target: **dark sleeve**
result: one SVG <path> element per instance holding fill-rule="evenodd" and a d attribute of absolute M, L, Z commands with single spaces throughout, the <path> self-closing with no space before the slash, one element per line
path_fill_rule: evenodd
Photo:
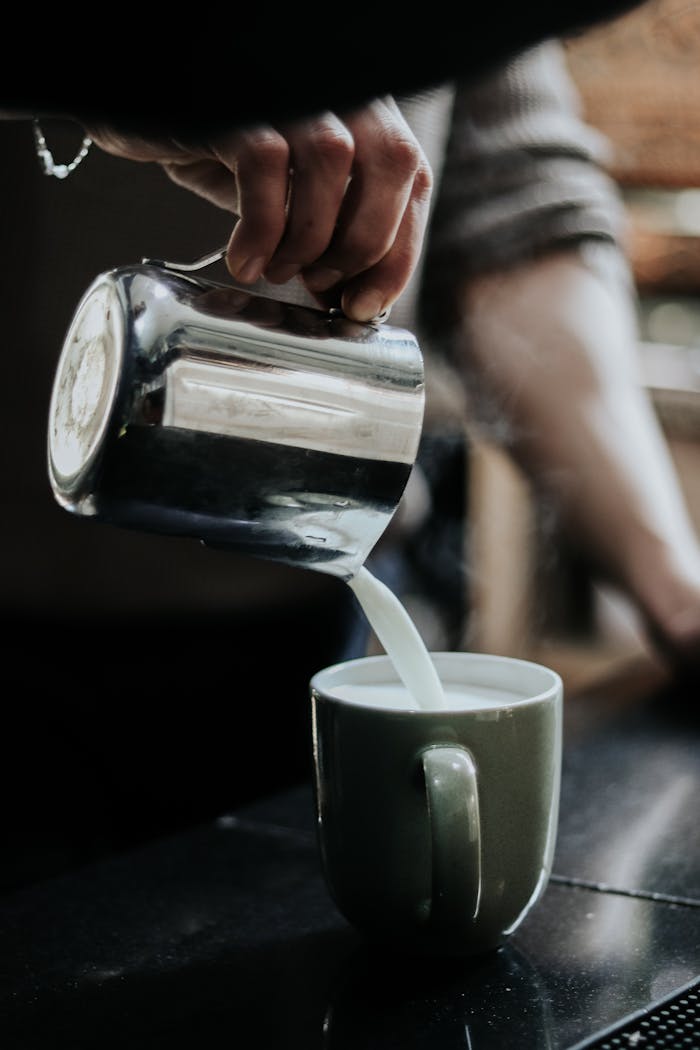
<path fill-rule="evenodd" d="M 385 94 L 406 94 L 461 77 L 472 82 L 511 56 L 544 39 L 571 33 L 613 18 L 640 5 L 641 0 L 563 0 L 559 2 L 503 0 L 498 4 L 433 3 L 415 18 L 403 3 L 356 4 L 332 19 L 327 5 L 221 5 L 213 9 L 189 8 L 176 17 L 168 8 L 145 20 L 138 11 L 110 20 L 104 30 L 94 16 L 67 18 L 63 7 L 43 11 L 39 26 L 32 5 L 13 6 L 12 38 L 15 61 L 0 69 L 0 101 L 5 112 L 63 115 L 92 123 L 105 121 L 130 132 L 169 134 L 194 140 L 250 123 L 284 120 L 329 108 L 339 111 Z"/>
<path fill-rule="evenodd" d="M 521 262 L 541 252 L 591 239 L 621 251 L 625 227 L 625 211 L 617 186 L 605 172 L 608 142 L 582 119 L 578 94 L 566 67 L 562 46 L 550 41 L 525 53 L 476 85 L 457 86 L 445 163 L 434 209 L 428 267 L 429 273 L 475 274 Z"/>

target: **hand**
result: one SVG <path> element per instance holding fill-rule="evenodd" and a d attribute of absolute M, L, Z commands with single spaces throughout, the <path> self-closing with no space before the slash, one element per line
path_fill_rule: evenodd
<path fill-rule="evenodd" d="M 86 127 L 87 132 L 104 151 L 130 160 L 158 162 L 173 181 L 239 217 L 229 240 L 226 262 L 233 279 L 247 286 L 262 276 L 279 285 L 298 276 L 323 306 L 340 305 L 348 317 L 366 322 L 391 306 L 405 288 L 417 264 L 427 223 L 433 176 L 423 151 L 392 98 L 384 98 L 342 117 L 329 112 L 281 127 L 263 126 L 231 132 L 207 143 L 190 146 L 171 139 L 145 139 L 122 134 L 109 127 Z"/>

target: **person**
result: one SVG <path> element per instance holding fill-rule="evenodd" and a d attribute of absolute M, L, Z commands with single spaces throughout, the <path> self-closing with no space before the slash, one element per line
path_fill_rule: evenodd
<path fill-rule="evenodd" d="M 20 653 L 28 638 L 44 659 L 33 668 L 39 701 L 13 705 L 8 733 L 24 742 L 5 772 L 13 784 L 33 769 L 33 792 L 13 814 L 20 846 L 30 826 L 43 845 L 58 838 L 58 863 L 117 847 L 209 817 L 308 775 L 306 704 L 309 673 L 347 653 L 347 588 L 327 577 L 201 548 L 173 538 L 145 536 L 74 520 L 52 504 L 46 482 L 42 421 L 17 390 L 45 383 L 37 414 L 48 397 L 60 329 L 94 271 L 138 254 L 175 258 L 219 235 L 223 204 L 236 209 L 236 143 L 250 145 L 250 129 L 209 147 L 175 144 L 162 156 L 163 137 L 128 133 L 104 123 L 85 124 L 98 146 L 68 180 L 43 180 L 20 127 L 7 130 L 9 163 L 0 174 L 14 207 L 8 247 L 33 279 L 5 286 L 8 342 L 25 350 L 15 358 L 15 381 L 1 392 L 3 419 L 11 432 L 28 434 L 6 466 L 6 492 L 21 493 L 20 508 L 0 521 L 4 582 L 4 637 L 9 653 Z M 419 332 L 429 379 L 446 363 L 449 388 L 461 384 L 479 407 L 495 400 L 509 443 L 533 474 L 552 485 L 597 557 L 604 552 L 675 657 L 694 650 L 697 547 L 656 427 L 634 377 L 631 291 L 622 248 L 623 210 L 599 163 L 598 140 L 579 120 L 557 46 L 547 42 L 510 61 L 482 83 L 448 84 L 327 118 L 347 172 L 348 137 L 391 129 L 401 154 L 412 158 L 398 180 L 397 204 L 374 248 L 353 257 L 336 193 L 323 236 L 305 250 L 304 237 L 319 232 L 305 220 L 286 239 L 277 219 L 277 243 L 259 250 L 234 227 L 227 261 L 245 287 L 303 302 L 351 304 L 349 290 L 372 289 L 378 273 L 391 320 Z M 28 665 L 13 658 L 5 667 L 10 695 L 23 695 Z M 659 466 L 656 480 L 634 460 L 640 434 Z M 81 685 L 53 704 L 54 667 Z M 288 191 L 289 163 L 278 167 L 277 202 Z M 587 499 L 560 481 L 582 472 Z M 284 131 L 293 136 L 318 129 L 317 117 Z M 386 229 L 402 229 L 403 246 L 394 253 Z M 549 389 L 559 401 L 564 388 L 568 407 L 541 402 Z M 431 401 L 426 422 L 440 426 L 440 412 Z M 244 273 L 239 261 L 263 258 L 267 261 Z M 295 216 L 294 200 L 285 196 L 284 221 Z M 656 507 L 659 483 L 668 509 L 664 517 Z M 620 415 L 621 391 L 635 408 Z M 264 776 L 259 753 L 250 741 L 264 742 Z M 318 268 L 336 271 L 318 283 Z M 596 515 L 618 523 L 609 532 Z M 372 244 L 374 218 L 364 224 Z M 641 561 L 630 569 L 634 547 Z"/>
<path fill-rule="evenodd" d="M 237 216 L 227 249 L 226 262 L 231 276 L 244 285 L 254 285 L 262 275 L 275 284 L 285 284 L 297 277 L 319 300 L 341 307 L 353 320 L 368 321 L 390 307 L 407 285 L 417 263 L 424 236 L 432 190 L 431 170 L 424 152 L 392 97 L 380 98 L 340 116 L 331 111 L 276 126 L 264 124 L 220 134 L 204 142 L 186 146 L 169 136 L 142 136 L 120 132 L 110 125 L 87 125 L 87 134 L 105 151 L 134 161 L 158 163 L 175 183 Z"/>
<path fill-rule="evenodd" d="M 492 439 L 505 445 L 532 480 L 541 500 L 554 506 L 566 533 L 595 576 L 618 587 L 638 613 L 649 643 L 675 675 L 700 668 L 700 543 L 660 424 L 641 377 L 635 286 L 625 252 L 627 217 L 619 190 L 605 174 L 608 144 L 582 120 L 580 102 L 561 45 L 552 42 L 526 52 L 495 74 L 457 93 L 444 176 L 432 226 L 423 302 L 432 341 L 444 344 L 467 388 L 471 406 Z"/>
<path fill-rule="evenodd" d="M 319 300 L 333 303 L 358 320 L 367 320 L 400 302 L 392 316 L 421 333 L 427 352 L 449 357 L 467 390 L 472 412 L 482 415 L 486 406 L 508 448 L 544 495 L 553 500 L 570 535 L 600 575 L 614 582 L 638 608 L 654 644 L 673 666 L 700 659 L 700 548 L 664 438 L 639 374 L 634 289 L 624 252 L 625 214 L 618 192 L 604 171 L 606 145 L 583 121 L 560 44 L 549 42 L 534 47 L 479 80 L 403 98 L 378 100 L 340 121 L 332 114 L 278 131 L 269 128 L 223 137 L 205 150 L 140 140 L 90 127 L 89 132 L 102 148 L 132 160 L 157 160 L 175 182 L 241 216 L 229 242 L 227 264 L 232 277 L 254 288 L 260 276 L 277 285 L 298 279 Z M 434 177 L 441 182 L 422 259 Z M 355 177 L 361 183 L 362 204 L 353 195 Z M 342 195 L 353 164 L 349 194 Z"/>

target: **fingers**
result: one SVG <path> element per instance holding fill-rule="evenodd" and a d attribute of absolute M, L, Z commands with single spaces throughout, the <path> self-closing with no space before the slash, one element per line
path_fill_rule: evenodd
<path fill-rule="evenodd" d="M 263 276 L 273 283 L 285 283 L 298 275 L 323 305 L 341 304 L 350 318 L 369 321 L 395 302 L 407 284 L 418 261 L 428 217 L 433 175 L 423 151 L 392 98 L 376 101 L 342 119 L 330 112 L 280 129 L 260 128 L 215 144 L 214 155 L 235 180 L 240 220 L 228 244 L 227 265 L 234 279 L 249 284 Z M 225 184 L 212 171 L 206 173 L 210 185 L 219 196 Z"/>
<path fill-rule="evenodd" d="M 159 162 L 173 181 L 239 216 L 227 248 L 227 266 L 233 278 L 244 284 L 252 284 L 262 276 L 278 284 L 299 276 L 322 305 L 341 305 L 348 316 L 361 321 L 372 319 L 394 303 L 406 286 L 418 262 L 429 211 L 433 177 L 423 151 L 392 98 L 375 101 L 345 117 L 327 113 L 279 129 L 265 125 L 219 137 L 215 142 L 190 147 L 173 140 L 127 139 L 107 129 L 98 129 L 99 143 L 105 150 L 130 159 Z"/>
<path fill-rule="evenodd" d="M 282 283 L 291 279 L 322 256 L 331 243 L 351 172 L 354 153 L 354 141 L 348 129 L 334 114 L 326 114 L 321 117 L 286 129 L 285 134 L 290 150 L 292 170 L 287 220 L 284 235 L 272 260 L 265 273 L 266 278 L 273 282 Z"/>
<path fill-rule="evenodd" d="M 289 190 L 290 149 L 287 140 L 273 128 L 261 127 L 218 142 L 214 147 L 215 156 L 236 180 L 239 218 L 229 241 L 226 260 L 228 268 L 234 278 L 245 284 L 253 283 L 262 275 L 281 240 L 287 223 L 286 209 Z"/>
<path fill-rule="evenodd" d="M 326 293 L 336 287 L 341 293 L 344 312 L 354 319 L 364 321 L 375 317 L 394 302 L 407 284 L 419 258 L 428 217 L 433 175 L 422 149 L 393 100 L 376 102 L 346 120 L 355 148 L 351 180 L 342 205 L 333 239 L 326 252 L 303 273 L 306 285 L 313 293 Z"/>
<path fill-rule="evenodd" d="M 347 316 L 358 321 L 369 321 L 390 307 L 398 299 L 411 278 L 419 259 L 428 218 L 432 180 L 429 174 L 425 177 L 420 170 L 416 175 L 396 236 L 390 248 L 377 263 L 346 282 L 342 290 L 341 307 Z"/>

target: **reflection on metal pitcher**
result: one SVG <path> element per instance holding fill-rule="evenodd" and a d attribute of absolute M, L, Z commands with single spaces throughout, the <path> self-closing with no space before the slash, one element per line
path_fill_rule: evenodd
<path fill-rule="evenodd" d="M 112 270 L 97 277 L 80 301 L 67 334 L 56 373 L 50 407 L 48 443 L 49 476 L 55 497 L 69 511 L 121 526 L 198 538 L 202 541 L 349 578 L 356 573 L 385 529 L 400 500 L 416 456 L 424 412 L 423 356 L 412 333 L 380 322 L 362 325 L 339 315 L 285 303 L 146 263 Z"/>

